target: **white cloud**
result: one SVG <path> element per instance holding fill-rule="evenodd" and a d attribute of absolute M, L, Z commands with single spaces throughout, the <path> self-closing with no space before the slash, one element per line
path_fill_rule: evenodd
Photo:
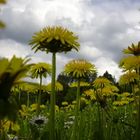
<path fill-rule="evenodd" d="M 102 52 L 98 49 L 93 46 L 86 44 L 82 44 L 82 45 L 79 52 L 83 58 L 83 59 L 92 60 L 101 56 L 102 56 Z"/>
<path fill-rule="evenodd" d="M 102 57 L 100 58 L 94 63 L 97 69 L 98 75 L 102 75 L 106 72 L 104 71 L 108 71 L 111 75 L 112 74 L 113 77 L 114 75 L 117 81 L 118 79 L 122 73 L 122 70 L 117 66 L 119 65 L 110 59 L 111 58 L 106 57 Z"/>
<path fill-rule="evenodd" d="M 15 55 L 19 57 L 25 57 L 29 55 L 29 51 L 25 45 L 18 43 L 16 41 L 8 39 L 4 40 L 0 40 L 0 56 L 3 57 L 11 58 L 14 54 Z"/>

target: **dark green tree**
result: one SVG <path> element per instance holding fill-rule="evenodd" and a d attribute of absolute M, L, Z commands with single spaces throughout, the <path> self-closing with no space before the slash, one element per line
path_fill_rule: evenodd
<path fill-rule="evenodd" d="M 63 73 L 60 73 L 57 78 L 57 81 L 61 83 L 63 85 L 63 89 L 65 93 L 66 93 L 68 89 L 70 84 L 76 80 L 71 76 L 67 75 Z"/>
<path fill-rule="evenodd" d="M 116 80 L 115 77 L 114 77 L 107 71 L 103 74 L 104 75 L 102 76 L 106 78 L 114 84 L 116 84 Z"/>

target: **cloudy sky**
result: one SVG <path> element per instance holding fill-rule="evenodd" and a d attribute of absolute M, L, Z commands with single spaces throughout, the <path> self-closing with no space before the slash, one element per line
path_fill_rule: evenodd
<path fill-rule="evenodd" d="M 83 58 L 88 60 L 96 66 L 99 75 L 102 75 L 106 70 L 118 79 L 122 71 L 118 67 L 118 63 L 123 55 L 122 50 L 132 43 L 137 43 L 140 39 L 140 0 L 7 0 L 7 4 L 2 6 L 1 7 L 0 19 L 1 19 L 5 22 L 7 27 L 3 30 L 0 30 L 0 57 L 6 57 L 11 58 L 15 54 L 22 57 L 29 56 L 31 57 L 33 62 L 46 62 L 51 63 L 51 54 L 46 54 L 42 52 L 37 52 L 35 55 L 28 43 L 32 36 L 34 32 L 38 31 L 42 28 L 46 26 L 56 25 L 60 25 L 67 28 L 72 31 L 79 36 L 79 41 L 81 46 L 79 52 L 74 51 L 66 54 L 57 54 L 57 74 L 61 72 L 65 64 L 70 60 L 79 58 Z"/>

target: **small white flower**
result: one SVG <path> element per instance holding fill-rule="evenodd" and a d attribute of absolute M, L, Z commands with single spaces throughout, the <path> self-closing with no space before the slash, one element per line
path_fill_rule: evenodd
<path fill-rule="evenodd" d="M 8 140 L 18 140 L 18 136 L 15 136 L 11 134 L 8 134 Z"/>
<path fill-rule="evenodd" d="M 41 127 L 48 123 L 48 118 L 47 118 L 44 116 L 38 115 L 40 116 L 35 116 L 30 120 L 30 124 L 36 126 L 37 127 Z"/>
<path fill-rule="evenodd" d="M 65 129 L 69 129 L 73 124 L 75 119 L 75 116 L 69 116 L 67 121 L 65 122 L 64 123 L 64 127 Z"/>
<path fill-rule="evenodd" d="M 70 116 L 69 119 L 75 120 L 75 116 Z"/>

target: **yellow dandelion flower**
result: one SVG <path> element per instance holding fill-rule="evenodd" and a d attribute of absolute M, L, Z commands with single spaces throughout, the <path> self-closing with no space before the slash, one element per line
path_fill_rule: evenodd
<path fill-rule="evenodd" d="M 71 49 L 75 49 L 77 52 L 79 49 L 79 47 L 80 45 L 77 40 L 78 40 L 78 37 L 72 32 L 68 30 L 67 29 L 60 26 L 54 26 L 56 27 L 51 26 L 53 27 L 48 27 L 44 28 L 40 31 L 34 34 L 34 37 L 33 35 L 32 39 L 29 44 L 31 45 L 32 49 L 34 49 L 36 53 L 39 50 L 49 52 L 67 52 L 71 50 Z"/>

